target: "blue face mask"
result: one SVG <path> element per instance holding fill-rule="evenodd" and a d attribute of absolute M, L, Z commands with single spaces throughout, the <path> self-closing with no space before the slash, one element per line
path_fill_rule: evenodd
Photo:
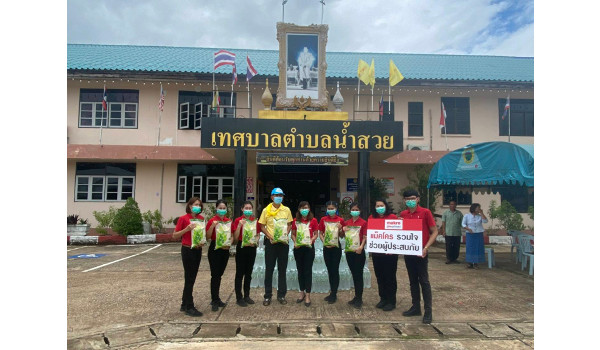
<path fill-rule="evenodd" d="M 309 213 L 309 209 L 301 209 L 300 212 L 302 216 L 307 216 Z"/>
<path fill-rule="evenodd" d="M 216 211 L 219 216 L 224 216 L 227 212 L 227 210 L 225 209 L 217 209 Z"/>
<path fill-rule="evenodd" d="M 194 214 L 198 214 L 201 213 L 202 209 L 200 206 L 192 206 L 192 208 L 191 209 Z"/>
<path fill-rule="evenodd" d="M 334 216 L 336 214 L 336 210 L 334 209 L 329 209 L 328 208 L 327 213 L 330 216 Z"/>
<path fill-rule="evenodd" d="M 352 217 L 356 218 L 357 217 L 360 215 L 360 211 L 351 211 L 350 213 Z"/>
<path fill-rule="evenodd" d="M 411 208 L 415 208 L 417 205 L 417 201 L 415 200 L 407 200 L 406 203 L 407 207 Z"/>
<path fill-rule="evenodd" d="M 377 207 L 376 210 L 377 213 L 381 215 L 383 215 L 385 213 L 386 209 L 385 207 Z"/>
<path fill-rule="evenodd" d="M 273 202 L 276 204 L 281 204 L 283 200 L 283 197 L 274 197 Z"/>

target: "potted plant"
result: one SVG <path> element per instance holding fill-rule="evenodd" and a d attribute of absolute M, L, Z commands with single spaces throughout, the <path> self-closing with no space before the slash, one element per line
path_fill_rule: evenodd
<path fill-rule="evenodd" d="M 90 231 L 90 226 L 87 219 L 79 219 L 79 216 L 77 214 L 67 215 L 67 236 L 84 236 Z"/>

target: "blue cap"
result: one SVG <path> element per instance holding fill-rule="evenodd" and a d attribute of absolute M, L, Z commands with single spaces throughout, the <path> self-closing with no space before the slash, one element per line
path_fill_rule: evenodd
<path fill-rule="evenodd" d="M 277 188 L 279 187 L 272 189 L 271 195 L 284 195 L 284 193 L 281 188 Z"/>

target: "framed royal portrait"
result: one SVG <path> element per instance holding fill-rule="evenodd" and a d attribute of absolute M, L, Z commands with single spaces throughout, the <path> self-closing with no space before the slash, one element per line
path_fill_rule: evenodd
<path fill-rule="evenodd" d="M 329 94 L 326 88 L 326 49 L 328 25 L 321 25 L 299 26 L 294 24 L 277 22 L 277 36 L 279 43 L 279 84 L 276 103 L 277 108 L 303 108 L 327 109 L 329 104 Z"/>

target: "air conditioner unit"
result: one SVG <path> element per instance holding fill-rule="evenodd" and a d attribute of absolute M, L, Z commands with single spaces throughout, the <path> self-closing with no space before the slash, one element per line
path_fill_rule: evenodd
<path fill-rule="evenodd" d="M 408 144 L 407 146 L 407 150 L 430 150 L 430 146 L 428 145 L 420 145 Z"/>

